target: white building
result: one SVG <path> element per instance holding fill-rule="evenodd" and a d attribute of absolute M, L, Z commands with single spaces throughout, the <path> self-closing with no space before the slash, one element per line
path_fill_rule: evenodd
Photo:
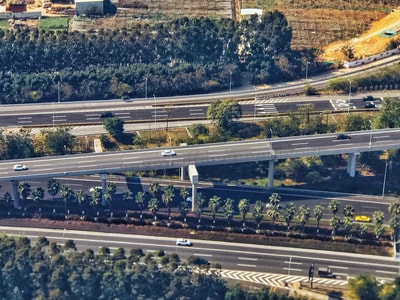
<path fill-rule="evenodd" d="M 76 8 L 76 14 L 77 16 L 86 14 L 89 12 L 93 14 L 99 15 L 103 15 L 104 13 L 104 1 L 102 0 L 75 0 Z"/>
<path fill-rule="evenodd" d="M 261 9 L 256 9 L 250 8 L 248 9 L 241 9 L 240 14 L 242 19 L 248 18 L 253 15 L 257 15 L 260 19 L 263 14 L 263 10 Z"/>

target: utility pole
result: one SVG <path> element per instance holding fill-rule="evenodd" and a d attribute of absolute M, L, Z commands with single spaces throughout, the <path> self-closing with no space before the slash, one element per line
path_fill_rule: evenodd
<path fill-rule="evenodd" d="M 350 107 L 351 102 L 350 104 L 350 102 L 351 98 L 350 100 L 351 96 L 351 81 L 352 80 L 348 79 L 349 84 L 349 88 L 348 103 L 348 113 L 349 115 Z"/>
<path fill-rule="evenodd" d="M 60 81 L 59 79 L 57 84 L 58 90 L 58 102 L 59 104 L 61 100 L 60 95 Z"/>
<path fill-rule="evenodd" d="M 232 91 L 232 71 L 230 71 L 230 94 Z"/>
<path fill-rule="evenodd" d="M 308 78 L 308 66 L 310 63 L 307 59 L 306 64 L 306 82 Z"/>
<path fill-rule="evenodd" d="M 148 97 L 148 89 L 147 82 L 148 84 L 148 79 L 149 78 L 145 77 L 145 99 L 149 98 Z"/>

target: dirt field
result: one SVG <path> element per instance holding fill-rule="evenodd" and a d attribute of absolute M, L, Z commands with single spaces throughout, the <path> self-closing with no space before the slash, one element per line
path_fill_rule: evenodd
<path fill-rule="evenodd" d="M 335 60 L 344 60 L 345 58 L 341 49 L 346 46 L 349 46 L 353 48 L 354 56 L 360 58 L 372 55 L 385 49 L 385 48 L 391 39 L 398 39 L 398 37 L 388 38 L 379 36 L 383 31 L 390 29 L 396 31 L 400 30 L 400 11 L 395 11 L 378 21 L 373 23 L 370 29 L 361 35 L 359 37 L 344 41 L 339 41 L 331 44 L 325 47 L 321 58 L 328 61 Z"/>

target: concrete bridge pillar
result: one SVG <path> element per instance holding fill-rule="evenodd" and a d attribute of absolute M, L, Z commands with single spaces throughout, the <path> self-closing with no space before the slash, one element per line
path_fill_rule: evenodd
<path fill-rule="evenodd" d="M 195 207 L 195 202 L 197 198 L 197 191 L 198 177 L 198 173 L 197 169 L 195 165 L 188 165 L 188 173 L 190 180 L 192 184 L 192 212 L 194 211 Z"/>
<path fill-rule="evenodd" d="M 195 201 L 197 198 L 197 183 L 192 183 L 192 205 L 191 209 L 193 213 L 195 209 Z"/>
<path fill-rule="evenodd" d="M 180 180 L 183 181 L 187 178 L 187 167 L 181 167 L 180 170 Z"/>
<path fill-rule="evenodd" d="M 274 160 L 269 160 L 268 171 L 268 187 L 273 187 L 274 179 Z"/>
<path fill-rule="evenodd" d="M 105 206 L 107 205 L 107 201 L 105 197 L 105 194 L 107 186 L 107 175 L 106 173 L 102 173 L 101 176 L 102 195 L 102 205 Z"/>
<path fill-rule="evenodd" d="M 347 168 L 347 172 L 351 177 L 355 177 L 356 169 L 356 165 L 357 155 L 359 155 L 359 153 L 349 153 L 348 155 Z"/>
<path fill-rule="evenodd" d="M 20 202 L 18 189 L 19 181 L 17 180 L 12 180 L 13 194 L 14 202 L 13 200 L 14 206 L 14 208 L 19 209 L 20 209 Z"/>

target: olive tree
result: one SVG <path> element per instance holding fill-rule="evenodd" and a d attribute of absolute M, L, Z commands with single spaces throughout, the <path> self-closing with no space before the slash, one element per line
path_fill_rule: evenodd
<path fill-rule="evenodd" d="M 234 121 L 239 118 L 240 118 L 242 114 L 242 110 L 240 105 L 237 101 L 231 100 L 218 100 L 211 103 L 208 109 L 207 114 L 207 118 L 213 122 L 222 133 L 232 133 L 234 126 Z"/>

